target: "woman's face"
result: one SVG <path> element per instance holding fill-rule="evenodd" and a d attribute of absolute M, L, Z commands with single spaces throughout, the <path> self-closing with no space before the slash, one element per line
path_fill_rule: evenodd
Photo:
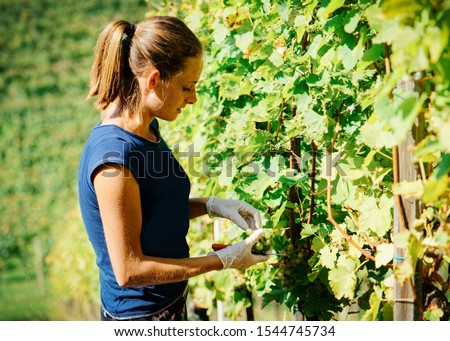
<path fill-rule="evenodd" d="M 196 89 L 196 85 L 200 77 L 202 70 L 202 56 L 197 57 L 192 57 L 188 58 L 183 72 L 173 77 L 169 82 L 165 84 L 158 79 L 153 93 L 149 93 L 147 98 L 151 116 L 164 120 L 169 121 L 175 120 L 182 110 L 187 104 L 193 104 L 197 102 Z"/>

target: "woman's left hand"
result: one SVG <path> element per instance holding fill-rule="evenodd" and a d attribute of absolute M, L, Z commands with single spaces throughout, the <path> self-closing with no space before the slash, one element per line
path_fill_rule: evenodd
<path fill-rule="evenodd" d="M 208 199 L 206 206 L 208 214 L 211 218 L 216 217 L 220 217 L 228 219 L 232 221 L 244 230 L 251 229 L 256 230 L 261 228 L 261 219 L 260 212 L 250 204 L 240 200 L 235 200 L 221 199 L 213 196 Z"/>

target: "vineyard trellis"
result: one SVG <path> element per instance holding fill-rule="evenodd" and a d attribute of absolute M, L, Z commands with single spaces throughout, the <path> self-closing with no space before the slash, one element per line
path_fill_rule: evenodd
<path fill-rule="evenodd" d="M 201 193 L 247 200 L 260 209 L 274 249 L 288 255 L 244 272 L 214 273 L 193 281 L 191 296 L 211 312 L 216 298 L 230 303 L 224 309 L 230 317 L 252 303 L 242 290 L 226 290 L 248 286 L 248 291 L 258 293 L 265 304 L 275 301 L 302 315 L 304 319 L 330 320 L 337 317 L 370 320 L 411 319 L 449 320 L 449 281 L 448 277 L 450 248 L 449 198 L 450 140 L 449 74 L 450 70 L 449 39 L 450 5 L 448 1 L 393 0 L 377 1 L 353 0 L 259 1 L 233 0 L 209 2 L 208 1 L 172 2 L 172 6 L 158 8 L 155 12 L 181 16 L 205 43 L 205 66 L 199 90 L 199 104 L 176 122 L 177 127 L 168 129 L 170 138 L 177 142 L 180 151 L 187 149 L 188 140 L 203 157 L 188 157 L 184 162 L 188 171 L 203 170 L 194 177 Z M 396 315 L 394 311 L 404 298 L 395 294 L 396 285 L 407 287 L 412 282 L 408 300 L 413 300 L 417 315 Z M 210 235 L 199 232 L 193 239 L 193 252 L 203 253 Z M 409 147 L 404 142 L 420 121 L 421 136 Z M 398 162 L 410 154 L 410 169 L 418 174 L 413 178 L 404 177 L 405 166 Z M 243 237 L 229 225 L 227 234 L 222 237 L 229 242 Z M 416 202 L 413 219 L 406 218 L 404 208 L 411 200 Z M 189 125 L 194 119 L 203 123 L 197 126 Z M 198 288 L 214 289 L 213 293 Z"/>

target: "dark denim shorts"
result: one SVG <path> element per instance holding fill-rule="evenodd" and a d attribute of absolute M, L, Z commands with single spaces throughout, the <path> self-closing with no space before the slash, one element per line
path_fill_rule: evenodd
<path fill-rule="evenodd" d="M 115 317 L 105 310 L 103 306 L 101 308 L 101 321 L 187 321 L 187 310 L 186 305 L 187 291 L 187 287 L 186 290 L 172 303 L 156 312 L 138 316 L 134 317 L 124 318 Z"/>

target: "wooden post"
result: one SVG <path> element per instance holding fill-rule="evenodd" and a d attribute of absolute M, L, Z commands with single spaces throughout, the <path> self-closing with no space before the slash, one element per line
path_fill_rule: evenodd
<path fill-rule="evenodd" d="M 418 173 L 412 158 L 412 152 L 413 148 L 423 137 L 422 125 L 423 116 L 420 116 L 412 130 L 408 132 L 406 139 L 398 146 L 398 150 L 393 152 L 398 152 L 398 181 L 416 181 L 418 178 Z M 416 276 L 415 281 L 405 281 L 402 286 L 397 280 L 394 284 L 394 305 L 393 307 L 394 321 L 412 321 L 418 319 L 418 310 L 414 303 L 414 294 L 412 284 L 416 286 L 416 294 L 421 285 L 418 280 L 420 276 Z M 412 228 L 416 219 L 420 214 L 421 201 L 413 196 L 405 198 L 400 196 L 399 200 L 395 202 L 394 209 L 394 235 L 400 232 L 404 228 Z M 415 91 L 415 82 L 411 79 L 404 81 L 398 83 L 398 88 L 406 89 L 411 92 Z M 404 257 L 403 250 L 395 248 L 394 257 L 394 267 L 402 262 Z M 417 299 L 421 299 L 420 294 Z M 400 220 L 404 220 L 403 224 Z M 418 269 L 414 270 L 418 273 Z M 393 160 L 396 161 L 394 156 Z"/>
<path fill-rule="evenodd" d="M 402 285 L 397 281 L 394 282 L 394 304 L 393 308 L 394 314 L 394 321 L 414 321 L 414 302 L 412 289 L 407 280 Z M 416 174 L 413 165 L 411 152 L 408 147 L 414 145 L 414 140 L 411 133 L 409 133 L 407 139 L 398 146 L 399 166 L 399 181 L 412 181 L 416 180 Z M 408 198 L 400 198 L 403 208 L 404 213 L 402 213 L 402 208 L 396 203 L 394 207 L 394 236 L 402 230 L 400 222 L 401 216 L 399 215 L 404 214 L 406 226 L 412 226 L 416 217 L 416 205 L 415 200 L 412 196 Z M 405 256 L 402 249 L 395 248 L 394 259 L 394 267 L 402 262 Z"/>

